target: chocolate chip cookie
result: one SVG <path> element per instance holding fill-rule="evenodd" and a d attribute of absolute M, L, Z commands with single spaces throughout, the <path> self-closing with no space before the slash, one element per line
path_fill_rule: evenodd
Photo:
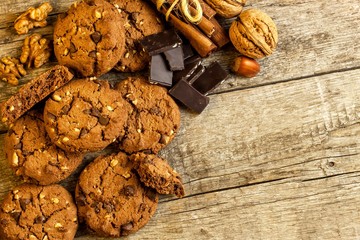
<path fill-rule="evenodd" d="M 149 150 L 154 153 L 156 153 L 161 149 L 170 143 L 178 131 L 180 126 L 180 112 L 178 106 L 168 94 L 166 88 L 157 85 L 151 84 L 143 78 L 128 78 L 118 84 L 116 88 L 127 102 L 131 104 L 133 110 L 128 119 L 125 134 L 122 138 L 119 138 L 119 148 L 128 153 L 132 153 L 140 151 Z"/>
<path fill-rule="evenodd" d="M 158 33 L 164 31 L 164 25 L 161 20 L 157 11 L 144 0 L 109 0 L 118 10 L 121 16 L 125 30 L 125 34 L 126 38 L 125 43 L 125 52 L 115 67 L 116 70 L 123 72 L 134 72 L 142 70 L 149 64 L 150 58 L 149 56 L 137 42 L 146 36 Z"/>
<path fill-rule="evenodd" d="M 30 181 L 42 185 L 46 185 L 58 182 L 69 176 L 80 164 L 83 158 L 83 154 L 77 153 L 67 153 L 53 144 L 47 134 L 46 134 L 42 111 L 36 110 L 32 110 L 17 120 L 5 136 L 4 147 L 5 155 L 16 174 L 22 176 L 25 181 Z"/>
<path fill-rule="evenodd" d="M 111 4 L 103 0 L 86 0 L 79 3 L 74 3 L 66 13 L 59 16 L 54 28 L 54 50 L 56 57 L 60 64 L 67 66 L 74 69 L 84 77 L 93 76 L 99 76 L 111 70 L 123 55 L 124 50 L 125 38 L 124 28 L 122 24 L 121 18 L 116 8 Z"/>
<path fill-rule="evenodd" d="M 52 94 L 52 96 L 46 101 L 44 111 L 44 119 L 46 130 L 52 142 L 66 151 L 73 152 L 84 152 L 101 150 L 116 140 L 119 136 L 124 134 L 124 128 L 128 114 L 131 108 L 118 91 L 111 89 L 109 82 L 104 80 L 98 80 L 92 81 L 88 79 L 82 79 L 80 80 L 75 80 L 71 82 Z"/>
<path fill-rule="evenodd" d="M 108 236 L 115 237 L 124 236 L 135 232 L 145 225 L 153 215 L 156 210 L 158 202 L 158 194 L 153 190 L 143 186 L 133 168 L 133 164 L 125 153 L 120 153 L 107 156 L 100 156 L 87 166 L 81 174 L 75 192 L 76 203 L 78 208 L 79 221 L 85 221 L 89 229 L 102 236 Z"/>
<path fill-rule="evenodd" d="M 24 184 L 16 187 L 6 195 L 1 205 L 0 212 L 0 239 L 13 240 L 49 240 L 53 239 L 62 240 L 73 240 L 78 227 L 77 214 L 77 209 L 70 194 L 66 189 L 59 185 L 40 186 L 27 184 Z"/>
<path fill-rule="evenodd" d="M 15 122 L 18 118 L 57 89 L 64 85 L 68 82 L 73 78 L 73 74 L 67 68 L 63 66 L 58 65 L 36 77 L 20 88 L 20 90 L 6 101 L 2 103 L 0 107 L 1 115 L 1 119 L 3 123 L 9 126 Z"/>
<path fill-rule="evenodd" d="M 134 162 L 136 171 L 139 173 L 140 179 L 145 185 L 154 189 L 161 194 L 174 194 L 178 197 L 183 197 L 185 194 L 184 189 L 180 175 L 170 166 L 166 160 L 160 157 L 153 154 L 138 153 L 132 155 L 130 159 Z"/>

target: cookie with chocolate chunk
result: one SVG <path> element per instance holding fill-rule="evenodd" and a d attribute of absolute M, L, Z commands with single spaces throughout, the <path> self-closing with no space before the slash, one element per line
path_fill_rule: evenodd
<path fill-rule="evenodd" d="M 140 153 L 136 153 L 131 156 L 131 160 L 134 162 L 136 171 L 139 173 L 140 179 L 145 185 L 154 189 L 161 194 L 174 194 L 178 197 L 183 197 L 185 194 L 183 184 L 180 175 L 170 166 L 166 160 L 160 157 L 153 154 Z"/>
<path fill-rule="evenodd" d="M 2 122 L 7 125 L 10 126 L 20 117 L 27 111 L 33 107 L 40 102 L 57 89 L 69 82 L 73 77 L 73 75 L 68 68 L 63 66 L 57 65 L 45 72 L 36 77 L 21 87 L 19 91 L 12 96 L 7 100 L 2 103 L 0 107 L 1 119 Z"/>
<path fill-rule="evenodd" d="M 25 181 L 29 182 L 30 181 L 42 185 L 47 185 L 58 182 L 68 177 L 80 164 L 83 158 L 83 154 L 77 153 L 67 153 L 52 143 L 45 130 L 45 126 L 43 120 L 43 115 L 42 111 L 36 110 L 32 110 L 24 115 L 16 121 L 5 136 L 4 145 L 4 149 L 6 157 L 8 160 L 11 168 L 15 171 L 16 175 L 21 176 Z"/>
<path fill-rule="evenodd" d="M 180 126 L 180 112 L 178 107 L 174 100 L 169 96 L 166 88 L 157 85 L 151 84 L 144 78 L 139 77 L 137 78 L 129 78 L 124 80 L 117 85 L 116 88 L 121 94 L 124 99 L 132 106 L 133 110 L 129 117 L 126 125 L 125 134 L 119 138 L 119 148 L 126 152 L 131 153 L 147 150 L 156 153 L 161 149 L 170 143 L 179 130 Z"/>
<path fill-rule="evenodd" d="M 142 70 L 149 64 L 150 58 L 147 52 L 145 52 L 138 42 L 145 37 L 154 34 L 164 31 L 164 25 L 157 11 L 145 0 L 107 0 L 117 8 L 122 19 L 125 32 L 125 50 L 119 62 L 116 64 L 115 69 L 122 72 L 134 72 Z"/>
<path fill-rule="evenodd" d="M 116 8 L 111 4 L 103 0 L 86 0 L 79 3 L 74 3 L 66 13 L 59 16 L 54 28 L 54 50 L 56 57 L 60 64 L 67 66 L 74 69 L 81 75 L 85 77 L 92 76 L 99 76 L 111 70 L 123 55 L 124 50 L 125 38 L 124 28 L 119 14 Z"/>
<path fill-rule="evenodd" d="M 120 153 L 107 156 L 100 156 L 87 166 L 81 174 L 78 181 L 75 192 L 76 203 L 78 208 L 79 221 L 84 221 L 90 230 L 94 231 L 97 235 L 104 236 L 116 237 L 128 235 L 137 231 L 147 223 L 155 212 L 158 204 L 158 196 L 155 191 L 142 185 L 137 175 L 134 170 L 134 166 L 125 153 Z"/>
<path fill-rule="evenodd" d="M 52 96 L 46 101 L 44 111 L 44 120 L 46 130 L 52 142 L 65 151 L 74 152 L 83 152 L 100 150 L 106 147 L 124 133 L 124 129 L 128 114 L 131 109 L 128 103 L 124 100 L 119 92 L 111 88 L 109 82 L 105 80 L 98 80 L 92 81 L 88 79 L 83 79 L 79 80 L 75 80 L 71 82 L 52 94 Z"/>
<path fill-rule="evenodd" d="M 6 195 L 0 206 L 0 239 L 13 240 L 25 239 L 34 240 L 38 239 L 45 240 L 55 239 L 60 240 L 69 240 L 74 239 L 78 226 L 77 213 L 77 209 L 70 194 L 66 189 L 59 185 L 40 186 L 28 184 L 24 184 L 16 187 Z"/>

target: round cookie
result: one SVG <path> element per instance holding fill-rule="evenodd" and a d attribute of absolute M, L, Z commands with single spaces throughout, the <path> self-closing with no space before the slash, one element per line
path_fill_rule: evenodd
<path fill-rule="evenodd" d="M 154 153 L 156 153 L 168 144 L 169 144 L 179 130 L 180 126 L 180 112 L 178 106 L 168 94 L 166 88 L 156 85 L 148 83 L 148 81 L 143 78 L 128 78 L 118 84 L 116 88 L 121 94 L 125 100 L 132 104 L 133 110 L 128 119 L 127 126 L 125 130 L 125 135 L 121 138 L 119 138 L 119 148 L 128 153 L 132 153 L 140 151 L 149 150 Z"/>
<path fill-rule="evenodd" d="M 111 4 L 103 0 L 86 0 L 79 3 L 74 3 L 66 13 L 59 16 L 54 28 L 54 52 L 59 63 L 75 70 L 81 75 L 85 77 L 92 76 L 99 76 L 111 70 L 120 59 L 124 52 L 125 36 L 124 29 L 121 18 L 116 8 Z"/>
<path fill-rule="evenodd" d="M 45 126 L 43 120 L 42 112 L 36 110 L 32 110 L 17 120 L 5 136 L 4 147 L 5 155 L 16 174 L 22 176 L 25 181 L 30 181 L 42 185 L 47 185 L 61 181 L 70 175 L 80 164 L 83 158 L 83 154 L 75 153 L 67 153 L 52 143 L 45 130 Z"/>
<path fill-rule="evenodd" d="M 36 240 L 34 239 L 49 240 L 53 239 L 60 240 L 73 240 L 78 227 L 77 214 L 77 209 L 70 194 L 66 189 L 59 185 L 40 186 L 28 184 L 24 184 L 16 187 L 6 195 L 1 205 L 0 212 L 0 239 L 15 240 Z"/>
<path fill-rule="evenodd" d="M 85 221 L 89 229 L 93 231 L 98 235 L 116 237 L 128 235 L 135 232 L 144 226 L 150 219 L 156 210 L 158 202 L 158 196 L 155 191 L 142 185 L 133 169 L 133 164 L 125 153 L 120 153 L 107 156 L 101 156 L 97 158 L 84 169 L 80 176 L 75 192 L 76 203 L 78 207 L 78 215 L 81 222 Z"/>
<path fill-rule="evenodd" d="M 104 80 L 98 80 L 92 81 L 88 79 L 81 79 L 72 81 L 52 94 L 51 98 L 46 101 L 44 111 L 44 119 L 46 130 L 52 141 L 59 147 L 70 152 L 80 152 L 95 151 L 103 149 L 124 133 L 124 127 L 127 120 L 128 113 L 131 109 L 128 103 L 124 101 L 119 92 L 111 88 L 109 82 Z"/>
<path fill-rule="evenodd" d="M 120 60 L 115 67 L 115 69 L 121 72 L 134 72 L 142 70 L 149 64 L 150 58 L 147 52 L 145 52 L 138 42 L 146 36 L 158 33 L 164 31 L 164 25 L 160 19 L 158 12 L 144 0 L 109 0 L 118 10 L 121 16 L 125 30 L 125 34 L 126 38 L 125 43 L 125 51 Z"/>

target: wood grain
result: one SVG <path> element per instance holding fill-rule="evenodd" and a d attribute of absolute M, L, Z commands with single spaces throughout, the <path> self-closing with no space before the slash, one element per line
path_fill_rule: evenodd
<path fill-rule="evenodd" d="M 360 6 L 357 0 L 336 1 L 294 0 L 277 0 L 261 1 L 248 1 L 247 7 L 257 7 L 268 13 L 278 25 L 280 38 L 279 46 L 275 54 L 261 61 L 262 71 L 258 77 L 248 79 L 232 76 L 210 96 L 210 105 L 201 115 L 194 114 L 182 107 L 182 122 L 181 131 L 171 144 L 161 153 L 183 177 L 187 196 L 181 200 L 168 195 L 162 197 L 156 214 L 146 227 L 126 239 L 359 239 L 360 227 L 360 177 L 360 93 Z M 38 0 L 21 1 L 17 0 L 5 0 L 0 6 L 0 48 L 2 56 L 19 54 L 24 36 L 16 36 L 11 24 L 18 14 L 31 6 L 41 4 Z M 20 183 L 7 164 L 2 148 L 0 148 L 0 201 L 13 186 Z M 102 152 L 87 155 L 82 166 L 62 184 L 72 192 L 78 176 L 83 168 L 97 156 L 115 151 L 110 147 Z M 227 46 L 224 50 L 205 60 L 206 64 L 213 60 L 217 60 L 227 68 L 236 54 L 231 46 Z M 48 22 L 55 22 L 57 13 L 66 11 L 72 0 L 51 1 L 55 9 Z M 0 81 L 0 102 L 6 99 L 22 86 L 12 87 Z M 22 85 L 54 64 L 51 63 L 40 69 L 30 71 L 29 75 L 21 80 Z M 112 72 L 102 78 L 117 82 L 128 75 Z M 106 239 L 91 236 L 81 228 L 76 239 L 86 240 L 95 239 Z M 32 31 L 42 33 L 51 39 L 52 25 Z M 3 146 L 5 127 L 0 124 L 0 146 Z M 228 27 L 232 20 L 221 20 Z"/>

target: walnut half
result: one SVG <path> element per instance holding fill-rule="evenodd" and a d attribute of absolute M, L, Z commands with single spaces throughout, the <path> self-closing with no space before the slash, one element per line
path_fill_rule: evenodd
<path fill-rule="evenodd" d="M 17 58 L 9 57 L 2 57 L 0 61 L 0 80 L 7 82 L 10 84 L 14 85 L 18 85 L 18 78 L 27 74 L 23 66 Z"/>
<path fill-rule="evenodd" d="M 48 15 L 53 9 L 49 2 L 45 2 L 37 8 L 31 7 L 17 18 L 14 23 L 14 27 L 18 34 L 24 34 L 28 33 L 29 30 L 35 27 L 44 27 L 48 24 L 47 23 L 46 19 Z"/>
<path fill-rule="evenodd" d="M 40 67 L 47 62 L 48 62 L 52 52 L 51 43 L 48 39 L 44 38 L 39 34 L 38 35 L 37 33 L 32 35 L 25 38 L 22 49 L 22 53 L 20 59 L 21 63 L 26 64 L 29 69 L 33 66 L 36 68 Z"/>

